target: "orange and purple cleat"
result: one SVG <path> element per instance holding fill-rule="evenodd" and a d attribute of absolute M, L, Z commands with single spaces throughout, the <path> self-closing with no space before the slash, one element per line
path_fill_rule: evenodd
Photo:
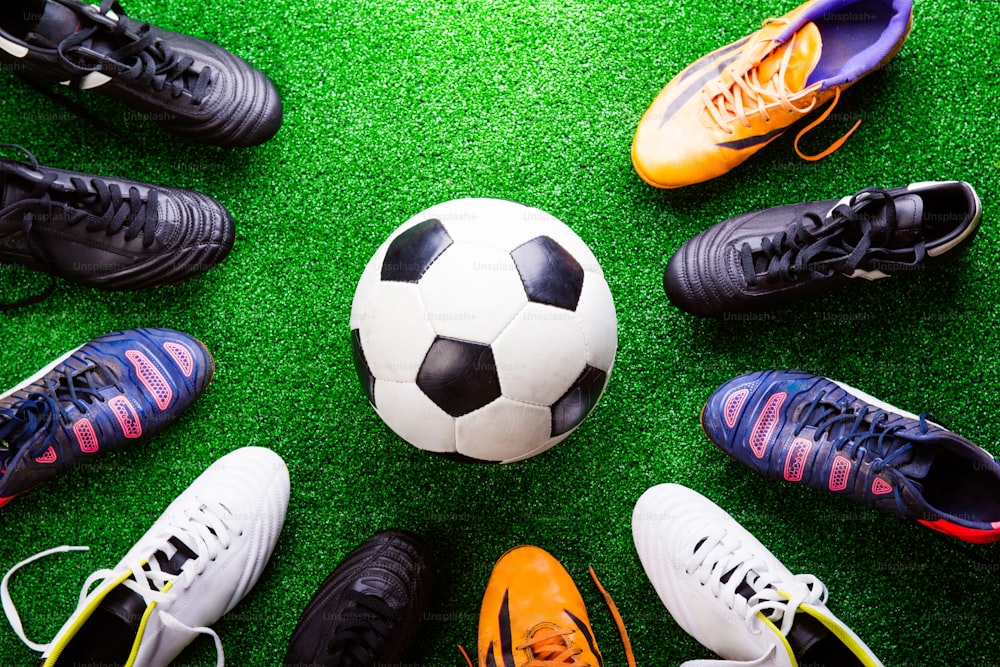
<path fill-rule="evenodd" d="M 703 182 L 730 171 L 822 105 L 831 102 L 826 111 L 796 135 L 795 150 L 804 160 L 818 160 L 838 149 L 860 122 L 820 154 L 807 156 L 798 147 L 799 138 L 828 117 L 843 90 L 887 63 L 903 45 L 912 25 L 913 0 L 810 0 L 782 17 L 767 19 L 760 30 L 697 60 L 670 81 L 658 95 L 640 121 L 632 145 L 632 161 L 637 172 L 648 184 L 661 188 L 676 188 Z"/>
<path fill-rule="evenodd" d="M 478 667 L 545 667 L 568 664 L 580 667 L 602 667 L 604 663 L 589 621 L 583 598 L 566 569 L 549 553 L 535 546 L 519 546 L 505 553 L 494 567 L 486 589 L 480 613 Z M 592 575 L 613 614 L 624 644 L 628 665 L 635 667 L 630 645 L 617 610 L 591 569 Z"/>

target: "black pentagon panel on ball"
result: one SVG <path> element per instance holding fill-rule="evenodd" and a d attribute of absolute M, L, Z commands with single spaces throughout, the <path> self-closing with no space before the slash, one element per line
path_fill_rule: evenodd
<path fill-rule="evenodd" d="M 539 236 L 512 250 L 511 255 L 530 301 L 549 305 L 573 311 L 578 304 L 584 283 L 584 270 L 575 257 L 556 241 L 547 236 Z"/>
<path fill-rule="evenodd" d="M 588 365 L 569 389 L 552 407 L 552 428 L 551 435 L 555 437 L 568 432 L 577 427 L 596 405 L 606 384 L 607 376 L 606 372 Z"/>
<path fill-rule="evenodd" d="M 374 408 L 376 406 L 374 394 L 375 378 L 371 371 L 362 348 L 360 338 L 360 332 L 357 328 L 351 331 L 352 353 L 356 372 L 363 389 L 369 401 Z"/>
<path fill-rule="evenodd" d="M 432 343 L 418 372 L 416 384 L 434 403 L 451 416 L 457 417 L 467 414 L 487 405 L 502 395 L 492 348 L 488 345 L 438 336 Z"/>
<path fill-rule="evenodd" d="M 387 250 L 381 269 L 381 277 L 382 281 L 416 283 L 439 256 L 454 242 L 440 220 L 431 218 L 411 227 L 394 238 Z"/>

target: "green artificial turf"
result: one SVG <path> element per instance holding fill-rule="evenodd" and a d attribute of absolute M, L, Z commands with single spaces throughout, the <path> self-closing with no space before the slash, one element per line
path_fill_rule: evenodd
<path fill-rule="evenodd" d="M 137 294 L 104 293 L 61 282 L 50 300 L 1 317 L 0 387 L 11 387 L 61 353 L 109 331 L 140 326 L 172 327 L 199 337 L 214 354 L 219 371 L 204 397 L 162 436 L 70 472 L 0 509 L 0 570 L 53 545 L 90 545 L 90 552 L 54 556 L 21 571 L 10 584 L 30 637 L 48 642 L 74 608 L 82 581 L 94 570 L 113 566 L 173 498 L 219 455 L 247 445 L 269 446 L 287 460 L 293 486 L 287 521 L 273 558 L 257 588 L 216 625 L 230 666 L 278 665 L 300 612 L 318 585 L 350 549 L 379 529 L 401 526 L 428 536 L 438 561 L 435 593 L 412 664 L 463 665 L 455 644 L 475 650 L 480 600 L 493 562 L 507 549 L 522 542 L 542 546 L 562 561 L 581 586 L 608 667 L 626 664 L 613 625 L 586 573 L 592 565 L 620 606 L 641 667 L 712 655 L 677 627 L 648 582 L 633 547 L 629 517 L 642 491 L 664 481 L 692 486 L 733 514 L 794 572 L 812 573 L 829 585 L 831 609 L 863 638 L 887 666 L 1000 666 L 996 616 L 1000 576 L 928 531 L 850 501 L 758 477 L 711 446 L 699 427 L 698 414 L 710 391 L 736 374 L 764 368 L 797 368 L 833 377 L 910 411 L 926 412 L 997 455 L 1000 382 L 996 205 L 1000 190 L 996 2 L 917 0 L 912 36 L 890 65 L 847 91 L 831 118 L 802 142 L 805 152 L 818 152 L 861 117 L 861 127 L 839 152 L 816 164 L 799 161 L 785 136 L 730 174 L 702 186 L 660 192 L 644 184 L 632 170 L 628 149 L 638 119 L 663 84 L 690 62 L 796 6 L 797 1 L 595 0 L 584 2 L 373 0 L 128 0 L 129 15 L 219 42 L 270 75 L 284 96 L 286 122 L 275 140 L 254 149 L 222 150 L 179 141 L 117 104 L 82 93 L 72 96 L 124 134 L 116 140 L 26 87 L 8 71 L 0 72 L 1 141 L 24 144 L 43 164 L 191 188 L 215 196 L 233 212 L 238 228 L 235 250 L 220 267 L 189 283 Z M 366 403 L 351 361 L 348 319 L 355 284 L 373 251 L 402 221 L 437 202 L 468 196 L 507 198 L 546 210 L 567 223 L 589 244 L 603 266 L 616 301 L 620 342 L 616 366 L 601 404 L 570 439 L 536 459 L 503 467 L 463 465 L 424 454 L 396 437 Z M 752 209 L 934 179 L 966 179 L 976 186 L 984 205 L 983 228 L 969 250 L 951 266 L 860 286 L 753 321 L 708 321 L 685 315 L 668 304 L 660 284 L 665 261 L 682 242 L 717 221 Z M 34 655 L 0 622 L 0 667 L 33 665 Z M 43 286 L 46 278 L 0 267 L 0 289 L 6 299 Z M 176 665 L 215 665 L 211 641 L 200 637 Z M 974 556 L 1000 562 L 997 546 L 971 546 Z"/>

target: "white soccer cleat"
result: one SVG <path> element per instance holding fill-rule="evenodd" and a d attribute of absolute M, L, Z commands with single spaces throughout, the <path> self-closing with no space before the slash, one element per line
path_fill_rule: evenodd
<path fill-rule="evenodd" d="M 15 632 L 28 646 L 43 653 L 40 667 L 60 667 L 78 664 L 104 664 L 131 667 L 165 667 L 201 633 L 214 637 L 220 667 L 225 663 L 220 638 L 209 626 L 236 606 L 256 583 L 271 555 L 284 522 L 290 491 L 289 475 L 283 459 L 269 449 L 247 446 L 224 456 L 211 465 L 168 508 L 114 569 L 96 571 L 87 579 L 76 610 L 48 645 L 28 641 L 7 589 L 9 578 L 18 568 L 48 554 L 87 547 L 61 547 L 38 554 L 11 568 L 0 586 L 4 610 Z"/>
<path fill-rule="evenodd" d="M 884 667 L 870 649 L 826 607 L 827 589 L 814 575 L 794 575 L 753 536 L 717 505 L 697 492 L 678 484 L 663 484 L 648 489 L 639 499 L 633 511 L 633 536 L 641 562 L 653 586 L 675 620 L 690 635 L 726 660 L 696 660 L 685 662 L 682 667 L 736 666 L 749 667 L 794 667 L 807 664 L 835 664 L 842 667 Z"/>

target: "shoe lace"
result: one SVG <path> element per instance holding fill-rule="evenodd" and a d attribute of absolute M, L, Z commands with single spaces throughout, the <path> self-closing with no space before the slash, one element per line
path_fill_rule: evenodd
<path fill-rule="evenodd" d="M 80 360 L 86 365 L 78 369 L 67 369 L 58 375 L 45 377 L 43 391 L 30 393 L 12 409 L 0 410 L 0 472 L 4 471 L 7 463 L 18 451 L 23 444 L 29 441 L 35 434 L 58 421 L 65 424 L 70 421 L 67 410 L 71 405 L 83 414 L 87 413 L 90 405 L 106 401 L 100 391 L 111 386 L 121 392 L 125 391 L 114 372 L 102 362 L 85 357 Z M 50 429 L 38 447 L 45 447 L 55 436 L 55 429 Z"/>
<path fill-rule="evenodd" d="M 175 99 L 188 92 L 192 104 L 198 105 L 202 103 L 212 81 L 212 70 L 208 66 L 197 72 L 192 69 L 193 58 L 175 53 L 165 41 L 157 39 L 150 24 L 144 23 L 133 33 L 120 22 L 109 17 L 108 13 L 113 10 L 120 14 L 125 14 L 116 0 L 103 0 L 99 8 L 80 4 L 72 0 L 52 0 L 71 8 L 90 24 L 64 40 L 56 47 L 61 60 L 69 67 L 82 74 L 97 72 L 136 81 L 157 91 L 168 90 Z M 92 38 L 99 33 L 120 47 L 107 52 L 101 52 L 92 48 Z"/>
<path fill-rule="evenodd" d="M 126 241 L 130 241 L 142 235 L 144 247 L 149 247 L 155 242 L 159 219 L 158 213 L 158 190 L 150 189 L 145 199 L 136 187 L 129 187 L 127 196 L 118 184 L 110 183 L 97 176 L 82 177 L 72 176 L 68 185 L 57 183 L 58 173 L 45 171 L 31 152 L 17 144 L 0 144 L 0 148 L 12 148 L 23 152 L 36 175 L 32 175 L 33 185 L 27 200 L 34 200 L 49 207 L 48 215 L 52 215 L 51 207 L 57 203 L 64 203 L 74 207 L 66 222 L 71 226 L 87 221 L 87 231 L 94 232 L 104 231 L 108 236 L 123 232 Z M 19 226 L 26 234 L 30 229 L 33 214 L 27 213 L 19 224 L 7 223 L 0 227 L 0 231 L 15 232 Z M 23 179 L 23 173 L 0 159 L 0 173 L 7 173 Z M 28 238 L 33 254 L 40 255 L 40 251 Z M 20 199 L 11 205 L 22 206 L 26 200 Z M 0 209 L 0 218 L 5 213 Z"/>
<path fill-rule="evenodd" d="M 561 665 L 572 664 L 581 667 L 588 667 L 584 664 L 577 662 L 574 657 L 581 653 L 582 649 L 570 647 L 566 638 L 577 630 L 554 625 L 546 629 L 540 630 L 526 641 L 514 647 L 519 650 L 529 649 L 533 658 L 523 667 L 557 667 Z M 624 622 L 614 601 L 600 582 L 595 572 L 591 566 L 589 573 L 595 583 L 611 613 L 622 641 L 627 663 L 631 667 L 636 667 L 634 655 Z M 473 667 L 472 659 L 460 644 L 458 648 L 468 663 L 469 667 Z"/>
<path fill-rule="evenodd" d="M 55 277 L 50 277 L 47 286 L 42 289 L 42 291 L 30 296 L 5 303 L 0 301 L 0 312 L 7 312 L 16 310 L 45 301 L 54 292 L 56 285 Z"/>
<path fill-rule="evenodd" d="M 347 597 L 353 604 L 347 617 L 335 627 L 328 646 L 328 652 L 331 663 L 345 667 L 362 667 L 370 663 L 371 655 L 378 655 L 380 647 L 385 644 L 387 633 L 393 625 L 390 620 L 393 610 L 383 599 L 357 591 L 352 590 L 347 592 Z"/>
<path fill-rule="evenodd" d="M 864 259 L 888 251 L 880 244 L 888 240 L 891 230 L 896 228 L 896 212 L 889 193 L 877 188 L 867 188 L 854 195 L 847 204 L 840 204 L 831 211 L 828 217 L 831 221 L 824 227 L 824 220 L 814 213 L 805 213 L 772 238 L 762 238 L 761 247 L 755 251 L 748 243 L 743 243 L 739 252 L 741 269 L 748 285 L 757 286 L 759 276 L 766 274 L 767 282 L 805 278 L 817 280 L 827 279 L 839 272 L 851 275 Z M 912 262 L 884 259 L 879 259 L 879 265 L 885 268 L 913 267 L 923 261 L 926 251 L 926 243 L 922 240 L 914 244 L 914 258 Z M 869 215 L 866 210 L 883 203 L 884 215 Z"/>
<path fill-rule="evenodd" d="M 793 575 L 791 581 L 769 570 L 766 562 L 760 558 L 723 527 L 709 530 L 698 543 L 693 553 L 685 563 L 685 572 L 697 576 L 701 584 L 708 587 L 712 594 L 720 599 L 733 611 L 742 615 L 748 631 L 758 634 L 762 631 L 754 625 L 754 619 L 761 613 L 774 624 L 780 623 L 779 631 L 786 636 L 792 627 L 795 615 L 802 604 L 826 603 L 827 590 L 824 584 L 811 574 Z"/>
<path fill-rule="evenodd" d="M 726 85 L 716 79 L 702 91 L 705 113 L 702 121 L 709 127 L 716 127 L 729 134 L 734 134 L 733 124 L 738 121 L 747 128 L 752 127 L 747 113 L 759 113 L 767 123 L 771 121 L 768 106 L 776 103 L 786 111 L 805 115 L 813 110 L 818 98 L 812 94 L 820 88 L 821 83 L 817 82 L 797 92 L 790 91 L 786 84 L 786 74 L 797 36 L 794 32 L 777 69 L 766 81 L 760 81 L 760 62 L 776 46 L 770 38 L 758 38 L 747 50 L 748 58 L 741 61 L 758 63 L 741 73 L 735 66 L 727 70 L 733 83 Z M 794 144 L 795 152 L 804 160 L 817 161 L 838 150 L 862 122 L 857 121 L 851 129 L 822 152 L 813 156 L 806 155 L 798 148 L 801 137 L 826 120 L 839 101 L 840 88 L 835 86 L 833 101 L 824 113 L 797 134 Z M 789 22 L 785 19 L 770 18 L 764 21 L 763 26 L 784 25 Z M 801 99 L 809 99 L 808 103 L 798 106 L 794 103 Z"/>
<path fill-rule="evenodd" d="M 169 613 L 155 610 L 157 604 L 168 602 L 176 589 L 187 589 L 204 570 L 208 563 L 215 560 L 221 552 L 229 548 L 236 533 L 242 533 L 231 511 L 218 502 L 206 502 L 197 507 L 189 507 L 179 513 L 157 534 L 152 536 L 148 559 L 137 556 L 123 563 L 124 570 L 102 569 L 91 574 L 83 585 L 76 610 L 84 609 L 90 602 L 91 590 L 99 588 L 110 579 L 119 578 L 125 569 L 133 575 L 119 584 L 140 596 L 166 626 L 175 630 L 204 634 L 213 637 L 217 653 L 217 667 L 225 667 L 224 654 L 221 639 L 212 628 L 188 626 Z M 88 547 L 62 546 L 39 553 L 13 566 L 0 583 L 0 597 L 8 620 L 18 637 L 27 645 L 37 651 L 47 651 L 51 644 L 38 644 L 27 638 L 8 589 L 10 577 L 23 566 L 52 554 L 76 550 L 87 550 Z M 167 553 L 176 553 L 182 546 L 194 557 L 184 560 L 179 569 L 166 557 Z"/>
<path fill-rule="evenodd" d="M 22 232 L 29 251 L 34 259 L 46 269 L 50 268 L 50 261 L 34 241 L 31 233 L 35 221 L 36 211 L 25 211 L 19 217 L 9 215 L 8 211 L 26 204 L 35 204 L 46 209 L 45 217 L 56 216 L 55 207 L 58 203 L 65 206 L 58 214 L 65 215 L 68 227 L 86 222 L 86 231 L 93 233 L 103 232 L 109 237 L 123 232 L 125 241 L 131 241 L 141 235 L 143 246 L 149 248 L 156 240 L 159 221 L 157 189 L 150 189 L 145 199 L 136 187 L 129 187 L 127 194 L 118 186 L 94 175 L 86 179 L 76 176 L 71 177 L 69 185 L 57 183 L 58 174 L 44 171 L 31 151 L 15 144 L 0 144 L 0 148 L 11 148 L 24 152 L 34 173 L 30 178 L 28 196 L 0 210 L 0 236 Z M 54 286 L 54 281 L 43 294 L 10 304 L 0 304 L 0 310 L 9 310 L 39 302 L 50 294 Z M 0 173 L 6 173 L 21 180 L 27 180 L 22 169 L 17 169 L 7 161 L 0 159 Z"/>
<path fill-rule="evenodd" d="M 898 434 L 907 426 L 901 423 L 886 425 L 892 415 L 884 410 L 863 406 L 859 408 L 847 407 L 844 402 L 837 402 L 827 398 L 828 392 L 824 391 L 816 395 L 805 408 L 793 432 L 797 437 L 806 426 L 815 428 L 814 436 L 816 440 L 829 439 L 833 441 L 834 451 L 841 452 L 852 460 L 869 459 L 871 473 L 878 474 L 885 470 L 894 475 L 901 474 L 895 466 L 904 464 L 912 459 L 913 444 Z M 918 427 L 921 433 L 927 433 L 931 427 L 924 413 L 918 416 Z M 893 485 L 893 491 L 900 513 L 906 515 L 898 489 Z"/>
<path fill-rule="evenodd" d="M 582 649 L 570 647 L 567 639 L 568 635 L 574 634 L 577 630 L 570 628 L 555 627 L 538 631 L 526 641 L 516 646 L 516 650 L 527 650 L 533 658 L 524 667 L 554 667 L 567 664 L 578 664 L 574 658 L 582 653 Z"/>

